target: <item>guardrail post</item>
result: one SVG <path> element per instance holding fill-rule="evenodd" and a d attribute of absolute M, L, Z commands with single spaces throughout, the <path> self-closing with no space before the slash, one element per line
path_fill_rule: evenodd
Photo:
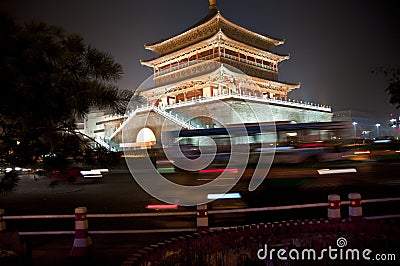
<path fill-rule="evenodd" d="M 340 204 L 340 196 L 336 194 L 331 194 L 329 195 L 328 196 L 328 219 L 332 221 L 339 221 L 341 217 Z"/>
<path fill-rule="evenodd" d="M 3 231 L 7 230 L 6 229 L 6 225 L 5 222 L 3 218 L 4 213 L 5 213 L 4 209 L 0 209 L 0 232 Z"/>
<path fill-rule="evenodd" d="M 86 207 L 79 207 L 75 209 L 75 236 L 72 251 L 71 249 L 70 256 L 74 257 L 85 256 L 89 255 L 90 251 L 91 250 L 89 250 L 92 244 L 92 240 L 88 234 L 88 230 L 87 211 Z"/>
<path fill-rule="evenodd" d="M 362 212 L 361 199 L 361 195 L 358 193 L 349 193 L 348 196 L 349 202 L 350 200 L 349 209 L 349 217 L 350 221 L 354 221 L 359 220 L 362 218 Z"/>
<path fill-rule="evenodd" d="M 204 231 L 208 231 L 209 226 L 208 225 L 208 219 L 207 204 L 200 204 L 202 205 L 197 205 L 197 231 L 199 232 Z"/>

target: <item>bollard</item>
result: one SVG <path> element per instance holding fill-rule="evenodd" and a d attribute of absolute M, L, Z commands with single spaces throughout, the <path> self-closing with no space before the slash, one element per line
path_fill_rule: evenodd
<path fill-rule="evenodd" d="M 4 231 L 6 230 L 6 226 L 5 222 L 3 218 L 4 213 L 5 213 L 4 209 L 0 209 L 0 232 Z"/>
<path fill-rule="evenodd" d="M 76 257 L 89 255 L 90 251 L 91 250 L 89 250 L 92 244 L 92 240 L 88 234 L 88 230 L 87 211 L 86 207 L 79 207 L 75 209 L 75 236 L 72 251 L 71 249 L 70 256 Z"/>
<path fill-rule="evenodd" d="M 203 231 L 208 231 L 209 228 L 208 223 L 208 219 L 207 204 L 200 204 L 202 205 L 197 205 L 197 230 L 198 232 Z"/>
<path fill-rule="evenodd" d="M 239 261 L 238 265 L 241 266 L 250 265 L 250 263 L 248 262 L 250 262 L 249 258 L 247 254 L 240 254 L 239 257 Z"/>
<path fill-rule="evenodd" d="M 329 195 L 328 196 L 328 219 L 331 221 L 339 221 L 341 217 L 340 206 L 340 196 L 336 194 L 331 194 Z"/>
<path fill-rule="evenodd" d="M 360 220 L 362 217 L 362 216 L 361 195 L 358 193 L 349 193 L 348 196 L 349 202 L 350 200 L 349 209 L 349 217 L 350 221 Z"/>

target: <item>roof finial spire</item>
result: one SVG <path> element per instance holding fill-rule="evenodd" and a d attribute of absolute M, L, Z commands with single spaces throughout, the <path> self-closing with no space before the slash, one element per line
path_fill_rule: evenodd
<path fill-rule="evenodd" d="M 209 9 L 212 10 L 216 10 L 217 9 L 216 4 L 216 0 L 209 0 Z"/>

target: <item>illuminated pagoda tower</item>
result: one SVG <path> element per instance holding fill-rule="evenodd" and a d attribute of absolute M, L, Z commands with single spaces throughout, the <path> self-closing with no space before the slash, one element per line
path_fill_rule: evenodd
<path fill-rule="evenodd" d="M 219 104 L 223 101 L 239 114 L 243 114 L 243 118 L 247 123 L 255 122 L 256 118 L 246 109 L 250 103 L 252 111 L 256 110 L 258 118 L 262 118 L 262 122 L 273 121 L 285 121 L 301 123 L 308 122 L 322 122 L 331 121 L 331 107 L 289 100 L 287 94 L 291 91 L 300 87 L 300 84 L 290 84 L 278 80 L 278 66 L 280 62 L 289 59 L 289 55 L 280 55 L 271 51 L 285 41 L 261 35 L 237 25 L 223 17 L 216 7 L 216 0 L 209 0 L 209 14 L 190 28 L 179 34 L 168 39 L 151 44 L 145 45 L 145 48 L 157 54 L 156 58 L 140 62 L 144 66 L 152 68 L 154 74 L 152 85 L 146 89 L 140 88 L 136 91 L 146 103 L 130 113 L 120 127 L 115 130 L 111 136 L 104 136 L 116 143 L 122 143 L 121 131 L 125 127 L 130 127 L 132 132 L 132 143 L 147 142 L 138 138 L 140 129 L 129 123 L 132 117 L 140 120 L 140 117 L 152 113 L 147 122 L 158 140 L 160 133 L 157 116 L 170 120 L 176 127 L 171 126 L 171 130 L 178 128 L 205 128 L 219 126 L 211 119 L 219 110 Z M 238 123 L 233 116 L 227 113 L 224 122 L 228 124 Z M 189 121 L 185 117 L 198 117 Z M 264 113 L 268 105 L 269 111 Z M 204 115 L 203 120 L 198 114 Z M 248 105 L 243 105 L 244 100 Z"/>

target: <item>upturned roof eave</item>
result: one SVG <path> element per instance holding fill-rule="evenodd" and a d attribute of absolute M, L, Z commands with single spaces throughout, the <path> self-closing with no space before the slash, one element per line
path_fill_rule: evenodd
<path fill-rule="evenodd" d="M 150 44 L 144 44 L 145 49 L 152 51 L 158 54 L 162 54 L 162 49 L 160 49 L 162 46 L 175 39 L 180 38 L 185 35 L 191 32 L 199 29 L 205 26 L 212 21 L 216 19 L 223 21 L 227 24 L 231 26 L 235 27 L 248 33 L 256 36 L 261 39 L 263 39 L 268 42 L 276 46 L 283 44 L 286 41 L 283 39 L 278 39 L 263 35 L 252 31 L 240 26 L 228 20 L 221 15 L 219 11 L 213 13 L 211 12 L 204 18 L 198 23 L 186 30 L 179 34 L 163 40 Z M 221 26 L 217 27 L 221 29 Z"/>
<path fill-rule="evenodd" d="M 156 47 L 166 43 L 171 40 L 175 38 L 177 38 L 189 33 L 191 31 L 193 31 L 201 27 L 201 26 L 206 24 L 214 18 L 220 13 L 214 9 L 213 9 L 202 19 L 194 25 L 191 27 L 178 34 L 167 39 L 160 40 L 160 41 L 149 44 L 144 44 L 145 49 L 150 50 L 154 52 L 159 53 L 159 51 Z"/>

